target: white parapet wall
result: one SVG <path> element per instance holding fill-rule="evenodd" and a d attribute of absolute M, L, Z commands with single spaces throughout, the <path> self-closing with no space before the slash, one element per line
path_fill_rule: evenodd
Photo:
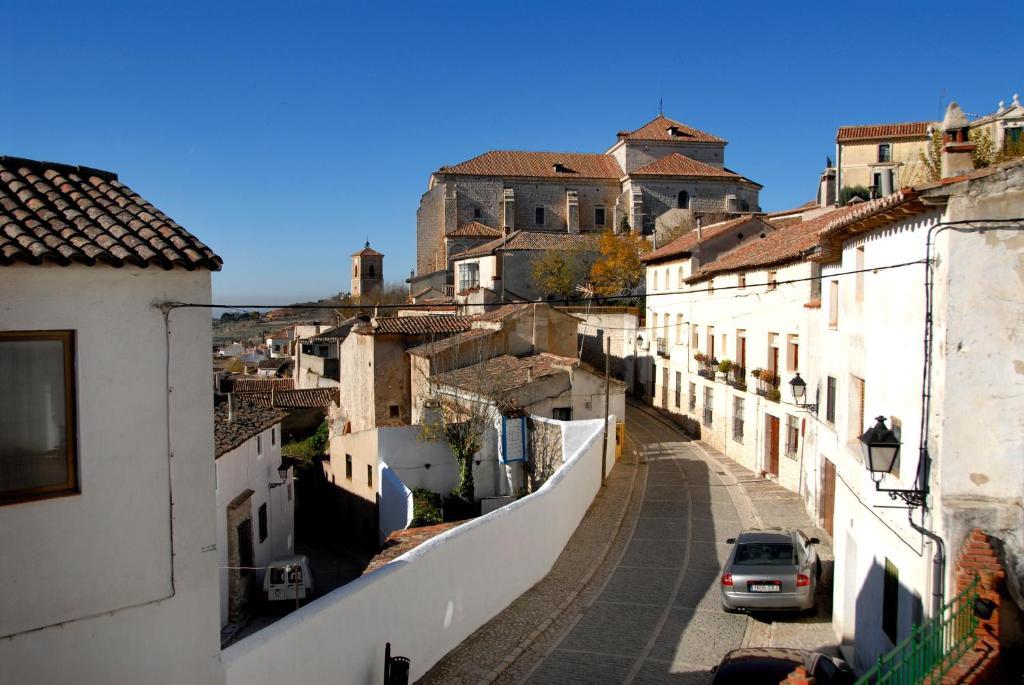
<path fill-rule="evenodd" d="M 392 653 L 411 658 L 411 681 L 420 677 L 441 658 L 547 574 L 582 519 L 601 485 L 603 421 L 594 420 L 561 423 L 565 463 L 538 491 L 432 539 L 376 571 L 342 587 L 223 651 L 222 658 L 229 684 L 272 685 L 283 682 L 375 685 L 383 680 L 385 643 L 392 643 Z M 609 418 L 607 471 L 614 465 L 615 416 Z"/>

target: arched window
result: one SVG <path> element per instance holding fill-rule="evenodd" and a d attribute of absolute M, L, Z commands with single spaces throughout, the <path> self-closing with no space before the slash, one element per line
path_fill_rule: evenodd
<path fill-rule="evenodd" d="M 652 290 L 657 292 L 658 288 L 659 272 L 656 270 L 653 271 Z"/>
<path fill-rule="evenodd" d="M 682 289 L 684 285 L 684 275 L 683 268 L 680 266 L 677 271 L 677 288 Z"/>
<path fill-rule="evenodd" d="M 375 265 L 372 264 L 368 265 L 368 274 L 369 278 L 373 278 L 375 275 L 375 271 L 374 266 Z"/>
<path fill-rule="evenodd" d="M 687 191 L 682 190 L 678 193 L 677 200 L 677 208 L 684 209 L 689 209 L 689 197 Z"/>
<path fill-rule="evenodd" d="M 353 275 L 354 277 L 358 277 L 359 273 L 358 272 L 358 265 L 354 265 L 353 268 Z"/>

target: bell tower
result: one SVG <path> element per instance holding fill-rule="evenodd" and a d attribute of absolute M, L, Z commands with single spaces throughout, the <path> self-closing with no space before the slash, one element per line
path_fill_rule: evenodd
<path fill-rule="evenodd" d="M 353 254 L 352 261 L 351 294 L 354 299 L 379 297 L 383 289 L 383 254 L 371 248 L 368 240 L 363 249 Z"/>

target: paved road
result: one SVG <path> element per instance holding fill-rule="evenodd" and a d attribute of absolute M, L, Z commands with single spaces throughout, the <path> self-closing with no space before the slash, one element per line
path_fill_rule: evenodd
<path fill-rule="evenodd" d="M 646 483 L 638 513 L 627 533 L 628 541 L 624 552 L 593 601 L 521 682 L 535 683 L 707 683 L 710 669 L 727 650 L 741 646 L 748 626 L 747 617 L 722 613 L 718 595 L 717 574 L 730 548 L 724 540 L 737 534 L 741 526 L 740 517 L 720 473 L 705 459 L 699 447 L 648 414 L 634 410 L 628 413 L 627 428 L 647 464 Z"/>

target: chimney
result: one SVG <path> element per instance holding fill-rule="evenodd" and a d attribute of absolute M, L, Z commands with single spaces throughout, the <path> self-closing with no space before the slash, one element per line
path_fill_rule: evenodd
<path fill-rule="evenodd" d="M 228 417 L 228 423 L 233 422 L 234 416 L 234 402 L 233 393 L 227 393 Z"/>
<path fill-rule="evenodd" d="M 942 124 L 943 134 L 943 144 L 941 156 L 941 174 L 943 179 L 961 175 L 969 172 L 974 169 L 972 154 L 976 146 L 968 140 L 969 123 L 966 116 L 956 102 L 951 102 L 948 107 Z"/>
<path fill-rule="evenodd" d="M 829 207 L 835 204 L 837 196 L 836 191 L 836 169 L 829 165 L 823 172 L 820 178 L 819 185 L 819 207 Z"/>

